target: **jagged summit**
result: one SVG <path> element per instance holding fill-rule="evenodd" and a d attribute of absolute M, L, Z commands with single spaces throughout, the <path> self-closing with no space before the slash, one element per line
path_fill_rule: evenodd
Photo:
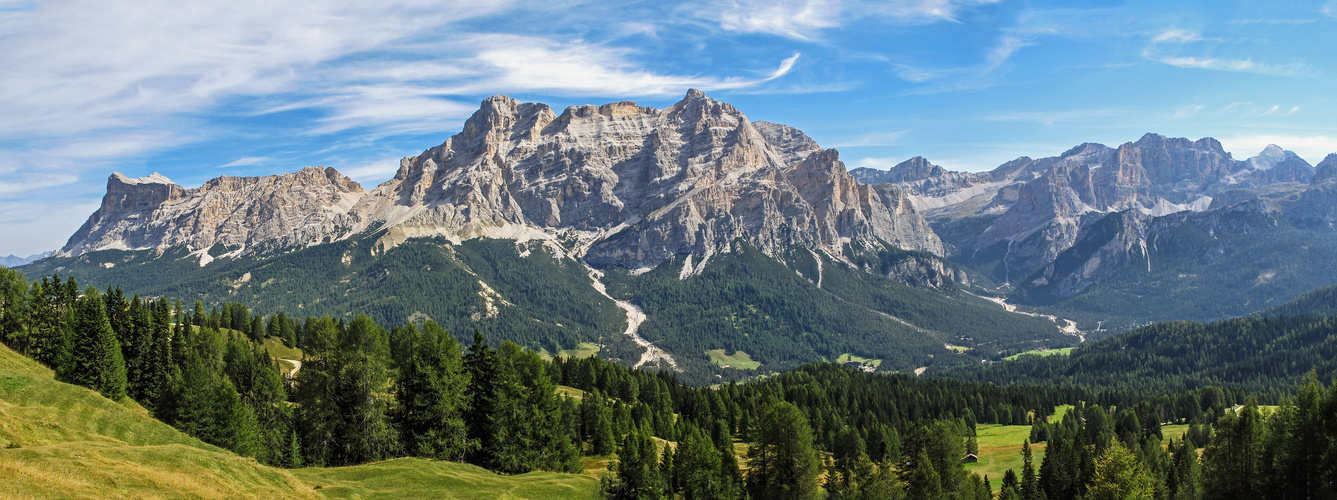
<path fill-rule="evenodd" d="M 109 180 L 114 180 L 123 184 L 132 185 L 153 183 L 154 184 L 174 184 L 171 180 L 162 174 L 155 172 L 148 176 L 137 178 L 130 178 L 119 172 L 114 172 Z"/>
<path fill-rule="evenodd" d="M 417 156 L 403 159 L 395 176 L 369 192 L 331 169 L 308 168 L 293 174 L 254 178 L 221 177 L 189 191 L 165 180 L 130 182 L 118 174 L 110 178 L 104 204 L 62 250 L 69 255 L 104 248 L 140 249 L 184 245 L 199 251 L 221 243 L 240 252 L 313 244 L 373 229 L 386 229 L 379 246 L 387 249 L 411 237 L 442 236 L 455 241 L 478 237 L 558 240 L 574 238 L 581 242 L 568 252 L 593 264 L 650 268 L 676 255 L 727 252 L 738 239 L 773 255 L 798 246 L 840 255 L 845 244 L 876 248 L 885 244 L 942 254 L 942 244 L 898 187 L 861 185 L 845 169 L 836 150 L 825 150 L 796 128 L 764 122 L 754 123 L 734 107 L 690 89 L 681 101 L 661 110 L 626 102 L 568 107 L 556 115 L 547 104 L 521 102 L 504 95 L 487 97 L 455 136 Z"/>
<path fill-rule="evenodd" d="M 182 246 L 194 251 L 206 250 L 218 244 L 234 248 L 260 248 L 270 246 L 303 246 L 317 243 L 354 223 L 346 212 L 366 193 L 361 186 L 331 168 L 309 167 L 297 172 L 265 177 L 217 177 L 198 188 L 186 189 L 157 174 L 135 180 L 115 172 L 109 177 L 102 205 L 69 240 L 58 254 L 68 256 L 103 249 L 150 249 Z"/>
<path fill-rule="evenodd" d="M 1293 152 L 1283 149 L 1279 146 L 1274 144 L 1269 144 L 1258 154 L 1248 159 L 1250 167 L 1257 170 L 1264 170 L 1269 169 L 1282 162 L 1299 156 Z"/>

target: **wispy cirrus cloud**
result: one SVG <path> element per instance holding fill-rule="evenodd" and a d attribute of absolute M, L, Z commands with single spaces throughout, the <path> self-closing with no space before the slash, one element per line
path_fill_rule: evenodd
<path fill-rule="evenodd" d="M 465 63 L 480 75 L 464 85 L 443 88 L 444 92 L 463 94 L 475 93 L 489 89 L 508 89 L 516 91 L 557 91 L 578 95 L 667 96 L 677 94 L 690 87 L 706 90 L 725 90 L 752 87 L 781 77 L 792 71 L 801 54 L 796 52 L 780 61 L 777 67 L 764 76 L 755 78 L 737 77 L 717 77 L 665 74 L 647 70 L 631 61 L 631 49 L 613 48 L 581 42 L 557 43 L 543 38 L 495 34 L 474 37 L 460 44 L 476 51 Z"/>
<path fill-rule="evenodd" d="M 1158 32 L 1151 36 L 1147 45 L 1142 52 L 1142 56 L 1149 60 L 1180 68 L 1253 73 L 1281 76 L 1293 76 L 1305 72 L 1305 65 L 1301 63 L 1289 63 L 1281 64 L 1258 62 L 1249 57 L 1221 57 L 1203 54 L 1208 50 L 1199 46 L 1203 42 L 1210 42 L 1218 48 L 1226 41 L 1218 39 L 1208 40 L 1203 38 L 1199 32 L 1181 29 L 1167 29 Z M 1188 52 L 1197 52 L 1194 54 L 1185 54 Z"/>
<path fill-rule="evenodd" d="M 269 159 L 266 157 L 243 157 L 228 163 L 218 166 L 218 168 L 227 168 L 243 166 L 250 166 L 259 164 L 264 162 Z"/>
<path fill-rule="evenodd" d="M 911 132 L 910 130 L 902 130 L 898 131 L 892 131 L 876 132 L 857 135 L 825 147 L 865 147 L 888 146 L 900 144 L 905 136 Z"/>
<path fill-rule="evenodd" d="M 719 11 L 717 20 L 724 30 L 755 33 L 766 33 L 801 40 L 811 40 L 823 29 L 839 26 L 843 5 L 840 0 L 735 0 Z"/>
<path fill-rule="evenodd" d="M 711 12 L 721 28 L 730 31 L 753 33 L 765 33 L 798 40 L 809 41 L 820 38 L 822 31 L 839 27 L 845 22 L 865 18 L 874 18 L 894 24 L 929 24 L 939 22 L 960 22 L 958 17 L 963 10 L 977 6 L 996 3 L 1000 0 L 893 0 L 877 2 L 830 0 L 729 0 L 721 5 L 717 4 L 704 8 L 703 12 Z"/>

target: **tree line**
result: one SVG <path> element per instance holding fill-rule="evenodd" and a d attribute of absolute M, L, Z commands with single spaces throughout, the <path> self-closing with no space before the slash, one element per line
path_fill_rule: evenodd
<path fill-rule="evenodd" d="M 1337 388 L 1324 389 L 1312 375 L 1295 399 L 1266 417 L 1252 405 L 1233 407 L 1249 394 L 1241 389 L 1204 387 L 1175 394 L 1128 388 L 1103 392 L 1076 385 L 999 386 L 988 382 L 869 373 L 837 364 L 807 365 L 763 380 L 706 387 L 683 384 L 675 373 L 636 370 L 596 357 L 546 359 L 514 343 L 490 341 L 478 330 L 467 347 L 434 321 L 384 328 L 363 314 L 348 322 L 323 316 L 298 321 L 281 314 L 265 315 L 231 303 L 207 312 L 198 301 L 192 309 L 165 298 L 145 299 L 111 288 L 102 292 L 53 275 L 29 283 L 18 273 L 0 269 L 0 335 L 10 347 L 54 368 L 59 379 L 92 388 L 113 399 L 131 397 L 161 420 L 207 442 L 275 466 L 342 466 L 403 456 L 465 461 L 502 473 L 581 471 L 582 455 L 617 456 L 600 489 L 611 498 L 815 498 L 823 493 L 830 498 L 992 498 L 991 483 L 999 481 L 1005 498 L 1189 498 L 1222 498 L 1223 491 L 1287 492 L 1277 498 L 1319 498 L 1332 491 L 1337 423 Z M 961 457 L 974 450 L 977 424 L 1031 424 L 1031 443 L 1047 443 L 1046 457 L 998 479 L 967 473 Z M 260 345 L 265 339 L 303 348 L 301 368 L 290 378 Z M 1189 421 L 1190 433 L 1182 438 L 1161 436 L 1162 422 Z M 1076 402 L 1063 420 L 1048 418 L 1053 407 Z M 735 449 L 741 442 L 749 449 L 741 458 Z"/>

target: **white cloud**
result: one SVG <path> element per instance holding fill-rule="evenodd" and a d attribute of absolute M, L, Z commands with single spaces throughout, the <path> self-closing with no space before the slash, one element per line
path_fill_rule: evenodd
<path fill-rule="evenodd" d="M 778 68 L 763 78 L 751 79 L 736 77 L 723 78 L 661 74 L 645 70 L 630 61 L 630 51 L 580 42 L 558 43 L 544 38 L 495 34 L 478 36 L 460 44 L 476 51 L 469 61 L 471 69 L 482 75 L 460 86 L 440 89 L 445 94 L 467 94 L 496 91 L 560 91 L 566 94 L 588 95 L 659 96 L 677 95 L 688 88 L 715 90 L 748 88 L 779 78 L 790 72 L 800 55 L 796 53 L 780 62 Z"/>
<path fill-rule="evenodd" d="M 944 69 L 918 68 L 902 64 L 892 65 L 896 74 L 904 80 L 916 83 L 939 82 L 908 92 L 912 94 L 928 94 L 944 92 L 978 90 L 992 86 L 1001 72 L 1006 68 L 1009 60 L 1023 48 L 1034 44 L 1034 38 L 1039 32 L 1025 32 L 1018 30 L 1008 30 L 984 55 L 984 60 L 977 64 L 968 66 Z"/>
<path fill-rule="evenodd" d="M 6 235 L 0 246 L 0 254 L 29 255 L 58 249 L 64 245 L 68 239 L 101 204 L 96 200 L 88 199 L 67 200 L 53 200 L 0 201 L 0 234 Z"/>
<path fill-rule="evenodd" d="M 721 27 L 730 31 L 765 33 L 802 40 L 811 40 L 820 30 L 838 26 L 842 5 L 841 0 L 735 0 L 719 12 L 718 21 Z"/>
<path fill-rule="evenodd" d="M 1337 0 L 1330 0 L 1321 8 L 1321 12 L 1325 15 L 1332 17 L 1337 17 Z"/>
<path fill-rule="evenodd" d="M 1142 50 L 1142 56 L 1149 60 L 1181 68 L 1254 73 L 1281 76 L 1290 76 L 1300 74 L 1305 70 L 1305 66 L 1299 63 L 1281 64 L 1269 64 L 1257 62 L 1250 58 L 1231 58 L 1191 55 L 1184 55 L 1179 53 L 1201 45 L 1204 40 L 1198 33 L 1185 30 L 1169 29 L 1160 32 L 1150 38 L 1148 45 Z M 1170 45 L 1176 48 L 1167 51 L 1165 45 Z M 1214 44 L 1220 44 L 1223 40 L 1213 39 Z"/>
<path fill-rule="evenodd" d="M 337 168 L 340 172 L 363 185 L 367 189 L 372 189 L 376 185 L 393 177 L 400 167 L 399 159 L 383 159 L 365 163 L 352 165 L 341 168 Z"/>
<path fill-rule="evenodd" d="M 225 2 L 146 0 L 132 3 L 91 0 L 58 0 L 38 5 L 26 26 L 6 39 L 6 50 L 0 53 L 0 78 L 7 88 L 0 96 L 0 111 L 8 118 L 0 123 L 0 136 L 18 133 L 61 135 L 108 128 L 141 126 L 158 116 L 199 109 L 229 95 L 267 93 L 287 89 L 315 64 L 380 46 L 450 20 L 491 12 L 499 3 L 469 2 L 446 8 L 426 9 L 427 5 L 419 1 L 347 2 L 272 2 L 252 0 Z"/>
<path fill-rule="evenodd" d="M 897 22 L 906 23 L 929 23 L 939 21 L 959 22 L 958 17 L 960 11 L 970 7 L 997 3 L 999 0 L 893 0 L 883 3 L 875 3 L 871 2 L 860 4 L 875 14 L 889 17 Z"/>
<path fill-rule="evenodd" d="M 1223 71 L 1244 72 L 1284 76 L 1296 75 L 1302 72 L 1304 68 L 1301 64 L 1276 65 L 1259 63 L 1249 59 L 1224 59 L 1209 57 L 1192 57 L 1176 56 L 1156 57 L 1148 54 L 1148 59 L 1165 64 L 1186 69 L 1202 69 Z"/>
<path fill-rule="evenodd" d="M 1152 43 L 1185 43 L 1203 40 L 1198 33 L 1185 30 L 1173 29 L 1163 31 L 1151 38 Z"/>
<path fill-rule="evenodd" d="M 19 194 L 25 194 L 32 191 L 75 183 L 80 179 L 76 176 L 68 174 L 48 173 L 26 173 L 18 175 L 8 174 L 5 180 L 0 180 L 0 200 Z"/>
<path fill-rule="evenodd" d="M 1062 124 L 1075 123 L 1099 119 L 1104 120 L 1113 116 L 1127 114 L 1125 110 L 1113 109 L 1088 109 L 1086 110 L 1045 111 L 1026 111 L 984 116 L 985 120 L 1005 122 L 1027 122 L 1039 124 L 1051 127 Z"/>
<path fill-rule="evenodd" d="M 1275 144 L 1285 149 L 1293 151 L 1312 164 L 1316 164 L 1329 154 L 1337 152 L 1337 138 L 1325 135 L 1296 135 L 1274 134 L 1259 134 L 1255 135 L 1240 135 L 1219 139 L 1227 151 L 1231 151 L 1236 158 L 1246 158 L 1254 155 L 1270 144 Z"/>
<path fill-rule="evenodd" d="M 1170 116 L 1174 119 L 1182 119 L 1191 117 L 1196 115 L 1206 107 L 1200 104 L 1196 104 L 1194 105 L 1187 105 L 1179 108 Z"/>
<path fill-rule="evenodd" d="M 880 170 L 888 170 L 906 159 L 891 157 L 864 157 L 855 159 L 851 162 L 852 168 L 870 168 Z"/>
<path fill-rule="evenodd" d="M 840 0 L 729 0 L 725 2 L 701 6 L 702 11 L 711 13 L 722 28 L 729 31 L 770 34 L 798 40 L 810 41 L 820 37 L 821 31 L 840 27 L 844 21 L 861 18 L 874 18 L 894 24 L 928 24 L 938 22 L 959 22 L 958 17 L 962 10 L 976 6 L 996 3 L 1000 0 L 890 0 L 878 2 L 858 1 L 847 3 Z"/>
<path fill-rule="evenodd" d="M 219 166 L 218 168 L 225 168 L 243 166 L 249 166 L 258 164 L 264 162 L 269 159 L 266 157 L 244 157 Z"/>
<path fill-rule="evenodd" d="M 426 132 L 437 131 L 457 125 L 477 109 L 477 104 L 468 104 L 444 98 L 446 94 L 435 89 L 412 85 L 390 84 L 356 86 L 342 89 L 340 95 L 319 101 L 320 106 L 333 110 L 331 115 L 320 120 L 320 125 L 309 131 L 315 134 L 326 134 L 356 127 L 375 126 L 374 135 L 387 135 L 410 132 Z"/>
<path fill-rule="evenodd" d="M 828 146 L 829 147 L 854 147 L 887 146 L 896 145 L 900 143 L 902 138 L 911 131 L 909 130 L 901 130 L 903 131 L 882 132 L 878 132 L 863 134 L 849 138 L 846 141 Z"/>

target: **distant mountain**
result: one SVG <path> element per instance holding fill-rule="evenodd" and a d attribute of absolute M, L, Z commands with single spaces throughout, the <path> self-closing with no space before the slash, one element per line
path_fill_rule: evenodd
<path fill-rule="evenodd" d="M 52 255 L 54 252 L 48 251 L 23 257 L 19 257 L 12 254 L 4 257 L 0 257 L 0 266 L 9 267 L 15 267 L 30 263 Z"/>
<path fill-rule="evenodd" d="M 1298 156 L 1273 144 L 1248 160 L 1236 160 L 1213 138 L 1194 140 L 1149 134 L 1115 149 L 1087 142 L 1058 156 L 1035 160 L 1024 156 L 984 173 L 952 172 L 915 157 L 885 172 L 858 168 L 851 173 L 865 182 L 889 182 L 904 189 L 944 242 L 950 259 L 1013 287 L 1012 300 L 1081 319 L 1085 328 L 1124 327 L 1149 321 L 1181 318 L 1206 320 L 1242 315 L 1275 306 L 1307 290 L 1337 282 L 1329 264 L 1337 255 L 1332 223 L 1337 222 L 1337 154 L 1314 167 Z"/>

